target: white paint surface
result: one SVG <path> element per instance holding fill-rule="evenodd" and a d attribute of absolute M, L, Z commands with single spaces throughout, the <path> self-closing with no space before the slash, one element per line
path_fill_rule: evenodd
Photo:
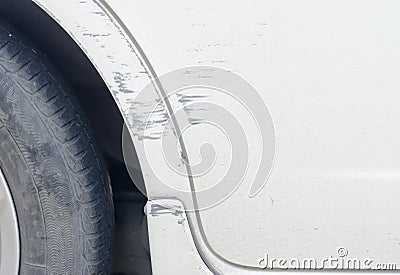
<path fill-rule="evenodd" d="M 232 197 L 220 205 L 201 213 L 207 239 L 214 250 L 228 260 L 245 265 L 255 265 L 257 259 L 267 253 L 275 257 L 309 257 L 322 258 L 336 253 L 338 247 L 345 246 L 353 257 L 369 257 L 378 262 L 392 262 L 400 265 L 400 218 L 396 209 L 400 209 L 400 130 L 397 121 L 400 116 L 399 100 L 400 44 L 399 1 L 268 1 L 201 1 L 162 1 L 136 2 L 135 9 L 122 8 L 125 1 L 111 0 L 118 13 L 126 20 L 159 75 L 180 67 L 199 64 L 218 66 L 237 72 L 256 87 L 269 107 L 275 124 L 277 136 L 276 163 L 270 179 L 263 192 L 251 200 L 247 196 L 249 183 L 243 184 Z"/>

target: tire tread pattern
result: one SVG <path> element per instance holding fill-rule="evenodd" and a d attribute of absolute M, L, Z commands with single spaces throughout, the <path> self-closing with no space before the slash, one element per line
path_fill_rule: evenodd
<path fill-rule="evenodd" d="M 9 30 L 0 26 L 0 69 L 19 86 L 35 111 L 34 114 L 24 114 L 22 107 L 18 108 L 19 102 L 14 102 L 10 91 L 5 101 L 12 106 L 13 114 L 6 114 L 5 118 L 0 117 L 18 145 L 31 171 L 38 190 L 45 219 L 46 231 L 48 241 L 46 274 L 106 274 L 110 272 L 114 216 L 109 179 L 102 159 L 96 147 L 87 123 L 78 106 L 72 97 L 67 85 L 64 83 L 44 57 L 32 50 L 28 43 L 15 37 Z M 63 169 L 59 168 L 60 164 L 43 147 L 43 139 L 53 139 L 52 143 L 61 155 Z M 48 133 L 38 132 L 30 120 L 32 115 L 46 126 Z M 73 204 L 65 206 L 53 199 L 58 197 L 45 194 L 50 191 L 59 193 L 63 197 L 59 201 Z M 75 220 L 65 219 L 65 224 L 59 219 L 69 211 L 79 217 Z M 37 159 L 32 159 L 32 156 L 40 155 L 47 167 L 38 167 Z M 56 182 L 48 183 L 41 172 L 43 168 Z M 57 183 L 57 179 L 64 170 L 67 174 L 67 178 Z M 34 146 L 26 146 L 26 140 L 28 136 Z M 12 116 L 17 116 L 20 122 L 16 123 Z M 65 198 L 69 192 L 73 198 Z M 53 213 L 60 211 L 61 217 Z M 64 186 L 67 180 L 70 186 Z"/>

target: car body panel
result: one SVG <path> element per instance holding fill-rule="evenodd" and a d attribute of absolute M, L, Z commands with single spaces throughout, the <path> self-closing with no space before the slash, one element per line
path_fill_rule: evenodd
<path fill-rule="evenodd" d="M 170 137 L 178 148 L 184 145 L 187 155 L 195 156 L 202 141 L 207 140 L 215 146 L 220 162 L 229 161 L 229 148 L 219 144 L 224 140 L 206 126 L 180 138 L 179 122 L 168 127 L 167 120 L 175 110 L 181 108 L 179 95 L 166 96 L 169 92 L 156 78 L 179 68 L 195 66 L 216 66 L 237 74 L 248 81 L 260 94 L 271 114 L 276 132 L 276 152 L 274 166 L 266 186 L 255 197 L 248 197 L 260 157 L 258 138 L 250 139 L 248 170 L 243 181 L 228 199 L 203 211 L 187 213 L 191 234 L 199 253 L 210 269 L 217 264 L 236 267 L 239 273 L 257 267 L 258 260 L 266 254 L 276 258 L 322 258 L 337 255 L 338 248 L 345 248 L 351 256 L 359 259 L 370 258 L 377 263 L 394 263 L 400 266 L 400 220 L 395 209 L 399 209 L 400 132 L 395 122 L 400 112 L 398 107 L 400 59 L 399 19 L 400 3 L 388 0 L 316 1 L 228 1 L 129 1 L 123 0 L 93 1 L 69 1 L 74 4 L 62 5 L 49 0 L 35 0 L 46 10 L 74 37 L 95 64 L 119 104 L 137 148 L 151 148 L 138 151 L 149 199 L 176 197 L 191 209 L 191 197 L 180 198 L 173 190 L 212 185 L 212 178 L 219 178 L 225 172 L 217 169 L 212 176 L 190 179 L 173 171 L 158 154 L 162 148 L 161 138 Z M 150 91 L 150 100 L 165 102 L 156 116 L 151 118 L 152 127 L 149 135 L 141 136 L 137 133 L 149 117 L 149 110 L 139 109 L 134 99 L 149 82 L 155 89 Z M 236 116 L 244 125 L 250 119 L 239 111 Z M 172 161 L 178 163 L 183 162 L 177 149 Z M 199 97 L 207 93 L 203 91 L 193 91 Z M 174 188 L 166 187 L 163 182 L 172 182 Z M 248 134 L 256 131 L 249 125 Z M 71 18 L 72 11 L 80 13 Z"/>

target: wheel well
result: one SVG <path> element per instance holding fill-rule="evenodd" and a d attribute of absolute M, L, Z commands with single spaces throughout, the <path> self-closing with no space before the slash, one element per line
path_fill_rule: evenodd
<path fill-rule="evenodd" d="M 87 117 L 94 131 L 95 137 L 105 157 L 110 175 L 114 196 L 116 220 L 116 235 L 114 271 L 120 273 L 126 273 L 139 272 L 139 274 L 150 274 L 150 258 L 144 247 L 131 250 L 137 246 L 138 238 L 143 239 L 138 242 L 148 246 L 146 232 L 142 233 L 143 208 L 147 199 L 140 193 L 127 173 L 122 153 L 122 139 L 123 119 L 116 103 L 98 72 L 86 55 L 67 33 L 50 17 L 30 0 L 0 0 L 0 18 L 6 22 L 12 25 L 37 46 L 38 51 L 44 54 L 56 68 L 72 88 L 78 101 Z M 137 226 L 135 237 L 129 228 L 135 230 Z M 137 216 L 133 222 L 132 215 Z M 138 179 L 144 179 L 141 174 Z"/>

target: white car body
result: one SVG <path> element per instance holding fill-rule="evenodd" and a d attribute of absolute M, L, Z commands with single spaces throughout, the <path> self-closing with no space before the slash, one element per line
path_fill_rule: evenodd
<path fill-rule="evenodd" d="M 266 254 L 277 259 L 299 259 L 312 258 L 320 263 L 325 257 L 336 256 L 338 250 L 348 252 L 348 257 L 373 260 L 372 269 L 361 268 L 360 273 L 379 269 L 378 264 L 391 264 L 400 268 L 400 199 L 400 129 L 396 122 L 400 116 L 399 100 L 400 44 L 400 2 L 392 0 L 340 1 L 315 0 L 255 1 L 205 1 L 72 0 L 68 1 L 34 0 L 66 30 L 92 61 L 118 104 L 137 148 L 148 148 L 138 152 L 149 200 L 146 211 L 148 217 L 153 274 L 249 274 L 288 270 L 260 268 L 260 261 Z M 162 158 L 162 136 L 174 140 L 177 147 L 184 142 L 189 158 L 196 162 L 202 143 L 207 142 L 214 146 L 217 164 L 230 162 L 230 147 L 223 144 L 224 139 L 208 126 L 198 125 L 178 139 L 180 129 L 160 131 L 167 126 L 161 118 L 182 107 L 177 94 L 162 98 L 170 92 L 157 77 L 178 69 L 193 66 L 213 66 L 238 74 L 256 89 L 269 109 L 275 129 L 275 160 L 267 184 L 254 196 L 248 196 L 260 159 L 260 141 L 254 134 L 258 130 L 249 124 L 245 130 L 249 138 L 249 164 L 241 184 L 223 201 L 198 211 L 183 211 L 196 205 L 191 196 L 182 198 L 173 189 L 190 190 L 194 186 L 210 187 L 227 172 L 218 164 L 208 176 L 190 178 L 175 171 Z M 148 122 L 146 112 L 133 104 L 144 87 L 150 83 L 154 85 L 150 97 L 160 99 L 165 106 L 151 119 L 152 129 L 148 136 L 140 136 L 137 132 L 140 126 Z M 246 125 L 249 118 L 239 110 L 235 116 Z M 215 104 L 226 104 L 222 98 L 211 98 Z M 175 188 L 163 188 L 160 178 Z M 173 163 L 182 161 L 177 149 Z M 197 96 L 207 92 L 193 91 Z"/>

